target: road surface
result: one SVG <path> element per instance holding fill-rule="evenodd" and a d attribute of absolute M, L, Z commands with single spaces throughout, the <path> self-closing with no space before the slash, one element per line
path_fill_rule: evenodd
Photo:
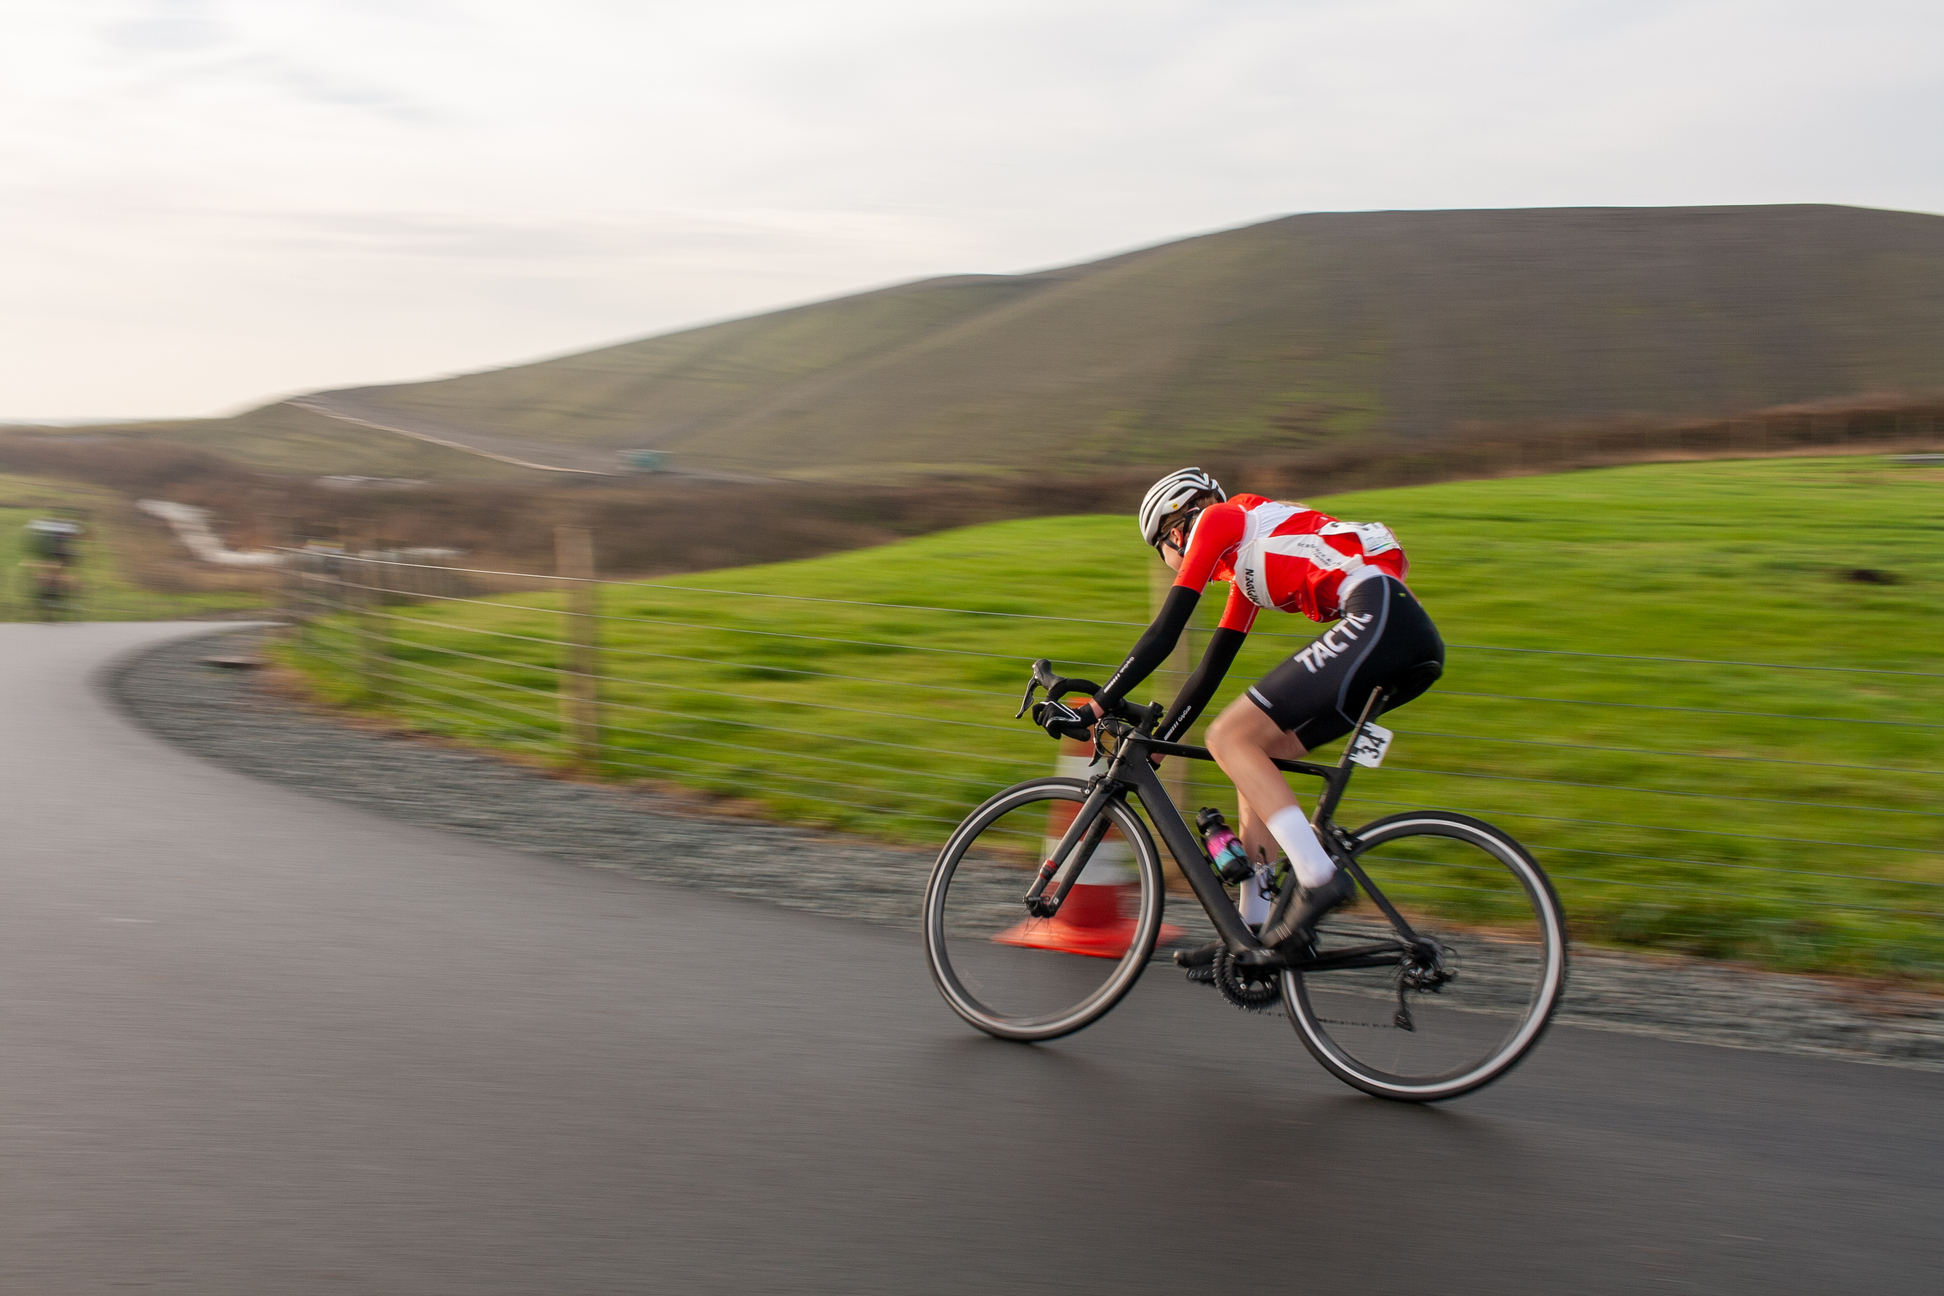
<path fill-rule="evenodd" d="M 1934 1292 L 1944 1274 L 1944 1111 L 1937 1074 L 1557 1029 L 1523 1068 L 1493 1089 L 1438 1109 L 1361 1098 L 1314 1067 L 1281 1019 L 1246 1017 L 1169 975 L 1152 975 L 1102 1025 L 1050 1047 L 1006 1045 L 969 1032 L 936 999 L 913 936 L 516 854 L 328 803 L 205 764 L 130 726 L 96 687 L 103 664 L 142 645 L 210 626 L 0 625 L 5 901 L 0 930 L 0 1293 L 352 1293 L 1157 1292 Z"/>

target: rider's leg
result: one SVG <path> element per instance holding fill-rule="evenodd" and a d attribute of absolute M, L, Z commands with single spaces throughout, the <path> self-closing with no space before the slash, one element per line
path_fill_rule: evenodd
<path fill-rule="evenodd" d="M 1267 827 L 1267 814 L 1258 811 L 1247 795 L 1242 793 L 1238 782 L 1239 833 L 1249 860 L 1253 863 L 1272 861 L 1280 850 L 1279 844 Z M 1263 755 L 1276 759 L 1299 760 L 1308 753 L 1294 736 L 1277 730 L 1268 745 L 1259 748 Z M 1230 731 L 1225 727 L 1220 730 L 1221 737 L 1217 739 L 1217 726 L 1222 725 L 1223 717 L 1218 717 L 1211 727 L 1209 739 L 1212 753 L 1217 742 L 1221 742 L 1224 749 L 1230 749 Z M 1277 786 L 1289 791 L 1278 770 Z M 1242 735 L 1242 740 L 1247 742 L 1252 735 Z M 1272 814 L 1276 806 L 1271 806 L 1268 812 Z"/>
<path fill-rule="evenodd" d="M 1242 730 L 1230 717 L 1233 706 L 1211 723 L 1207 743 L 1224 770 L 1243 768 L 1249 757 L 1243 748 L 1253 749 L 1268 769 L 1270 778 L 1253 792 L 1258 802 L 1269 802 L 1277 794 L 1292 807 L 1296 802 L 1281 774 L 1266 758 L 1300 759 L 1306 751 L 1294 736 L 1273 727 L 1268 735 Z M 1244 781 L 1229 773 L 1238 788 L 1239 816 L 1238 831 L 1251 864 L 1261 865 L 1274 859 L 1279 842 L 1267 827 L 1266 819 L 1244 789 Z M 1223 944 L 1219 940 L 1197 950 L 1177 952 L 1175 962 L 1189 969 L 1189 980 L 1207 983 L 1214 979 L 1213 957 Z M 1244 920 L 1253 926 L 1267 919 L 1270 902 L 1251 895 L 1252 879 L 1243 881 L 1241 903 Z M 1259 718 L 1262 714 L 1257 708 L 1249 707 Z M 1232 753 L 1225 762 L 1223 751 Z M 1260 740 L 1266 747 L 1254 746 Z"/>
<path fill-rule="evenodd" d="M 1208 728 L 1207 744 L 1217 763 L 1238 789 L 1243 844 L 1254 862 L 1272 841 L 1288 856 L 1302 888 L 1312 888 L 1330 881 L 1336 866 L 1321 845 L 1283 775 L 1272 759 L 1299 759 L 1304 752 L 1302 744 L 1245 695 L 1231 703 Z"/>

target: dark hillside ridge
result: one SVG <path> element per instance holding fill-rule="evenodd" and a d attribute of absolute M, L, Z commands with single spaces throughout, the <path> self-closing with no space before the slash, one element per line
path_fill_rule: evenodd
<path fill-rule="evenodd" d="M 359 389 L 339 395 L 429 426 L 538 443 L 668 450 L 678 466 L 789 476 L 1001 471 L 1040 463 L 1070 470 L 1227 456 L 1288 457 L 1346 439 L 1441 439 L 1470 425 L 1556 425 L 1625 417 L 1686 418 L 1875 393 L 1944 390 L 1944 217 L 1834 206 L 1410 211 L 1299 215 L 1044 273 L 935 279 L 531 364 L 433 382 Z"/>

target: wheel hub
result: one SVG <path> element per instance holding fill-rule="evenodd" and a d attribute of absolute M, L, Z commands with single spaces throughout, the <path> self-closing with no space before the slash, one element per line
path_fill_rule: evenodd
<path fill-rule="evenodd" d="M 1407 955 L 1399 968 L 1399 992 L 1408 991 L 1435 993 L 1457 976 L 1456 952 L 1435 939 L 1423 937 Z"/>

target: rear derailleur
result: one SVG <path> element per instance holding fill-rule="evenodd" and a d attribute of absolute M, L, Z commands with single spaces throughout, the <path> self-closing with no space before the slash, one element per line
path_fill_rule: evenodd
<path fill-rule="evenodd" d="M 1457 976 L 1455 952 L 1429 937 L 1420 937 L 1400 964 L 1397 979 L 1398 1006 L 1392 1022 L 1395 1027 L 1407 1031 L 1415 1030 L 1407 999 L 1407 993 L 1436 993 Z"/>

